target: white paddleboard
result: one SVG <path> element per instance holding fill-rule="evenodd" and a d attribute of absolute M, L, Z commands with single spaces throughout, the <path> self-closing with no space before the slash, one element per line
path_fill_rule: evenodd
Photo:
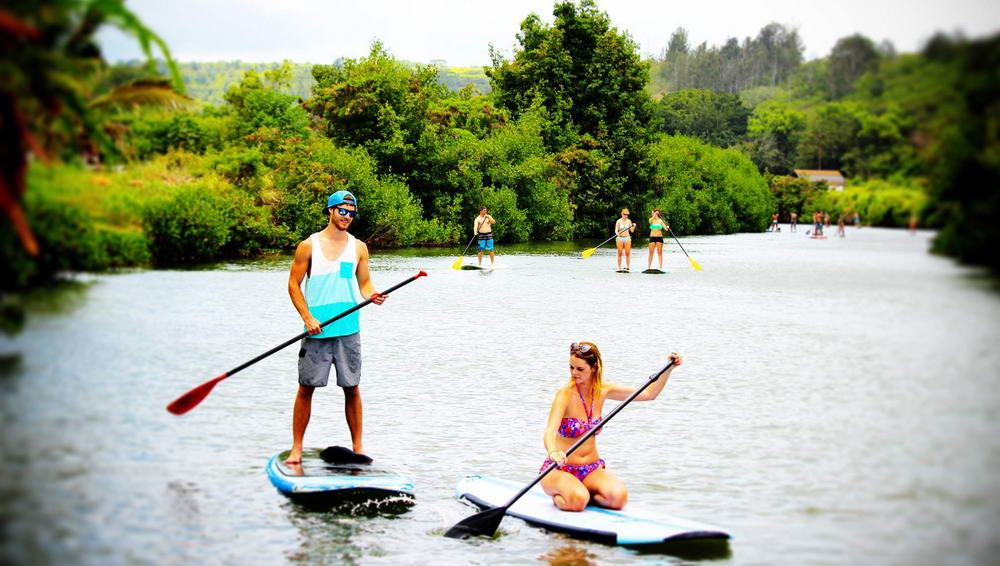
<path fill-rule="evenodd" d="M 698 522 L 678 518 L 630 503 L 621 512 L 590 505 L 583 512 L 569 512 L 560 510 L 537 484 L 509 508 L 506 514 L 524 520 L 530 524 L 577 537 L 612 544 L 631 546 L 656 545 L 676 541 L 715 540 L 724 541 L 730 538 L 729 534 L 718 527 Z M 523 484 L 486 476 L 466 476 L 457 486 L 456 497 L 483 509 L 502 506 L 522 488 Z"/>

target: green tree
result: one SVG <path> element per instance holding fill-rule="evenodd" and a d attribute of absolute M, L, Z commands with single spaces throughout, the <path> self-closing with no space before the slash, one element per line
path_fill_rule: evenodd
<path fill-rule="evenodd" d="M 544 108 L 544 114 L 555 127 L 546 129 L 546 143 L 549 150 L 557 153 L 573 148 L 586 151 L 597 150 L 609 164 L 605 174 L 598 182 L 601 190 L 600 198 L 593 200 L 582 194 L 572 195 L 579 216 L 593 218 L 610 214 L 626 196 L 638 193 L 650 175 L 646 160 L 648 147 L 656 128 L 653 104 L 644 88 L 649 76 L 647 64 L 641 61 L 636 44 L 631 38 L 612 27 L 609 17 L 598 9 L 592 0 L 583 0 L 578 4 L 560 1 L 554 5 L 554 24 L 544 24 L 536 14 L 526 18 L 517 37 L 520 44 L 511 62 L 492 50 L 493 66 L 487 69 L 499 105 L 509 110 L 514 119 L 536 107 Z"/>
<path fill-rule="evenodd" d="M 795 152 L 806 123 L 804 114 L 781 102 L 771 101 L 757 107 L 748 121 L 748 143 L 744 146 L 745 150 L 761 170 L 765 170 L 777 174 L 788 174 L 793 168 Z"/>
<path fill-rule="evenodd" d="M 656 176 L 648 191 L 642 196 L 640 205 L 632 209 L 641 223 L 653 208 L 661 208 L 673 228 L 678 233 L 719 234 L 741 231 L 763 231 L 776 204 L 766 182 L 749 159 L 738 150 L 718 148 L 695 139 L 681 136 L 663 136 L 651 149 L 651 159 L 656 169 Z"/>
<path fill-rule="evenodd" d="M 865 73 L 877 67 L 880 56 L 879 52 L 873 41 L 859 33 L 839 39 L 832 49 L 828 59 L 828 76 L 829 88 L 832 98 L 838 99 L 853 91 L 855 80 Z"/>
<path fill-rule="evenodd" d="M 339 144 L 354 147 L 364 147 L 377 161 L 380 172 L 405 175 L 414 169 L 410 157 L 429 124 L 429 109 L 433 100 L 443 97 L 445 89 L 437 83 L 437 69 L 433 66 L 420 66 L 411 70 L 392 57 L 380 42 L 374 42 L 368 56 L 359 60 L 347 59 L 340 65 L 318 65 L 313 68 L 313 75 L 316 81 L 312 97 L 304 105 L 315 116 L 322 120 L 325 134 Z"/>
<path fill-rule="evenodd" d="M 805 169 L 842 169 L 845 154 L 854 147 L 858 131 L 860 126 L 856 115 L 859 111 L 855 104 L 835 102 L 824 104 L 811 110 L 808 116 L 798 149 L 798 162 Z"/>
<path fill-rule="evenodd" d="M 662 131 L 668 134 L 678 134 L 697 138 L 721 147 L 729 147 L 744 140 L 747 130 L 747 122 L 751 111 L 742 104 L 738 96 L 726 93 L 716 94 L 706 89 L 691 89 L 668 94 L 659 100 L 656 106 L 658 115 L 662 121 Z"/>
<path fill-rule="evenodd" d="M 247 71 L 239 84 L 230 87 L 225 96 L 228 107 L 235 119 L 235 135 L 242 139 L 262 129 L 273 129 L 280 137 L 306 137 L 309 133 L 309 115 L 299 104 L 296 97 L 280 91 L 289 85 L 292 69 L 287 60 L 281 67 L 264 72 L 263 76 L 252 70 Z"/>
<path fill-rule="evenodd" d="M 770 181 L 769 187 L 775 198 L 778 213 L 782 220 L 788 220 L 793 212 L 798 214 L 801 219 L 805 220 L 805 211 L 808 203 L 812 201 L 817 190 L 816 185 L 807 179 L 791 176 L 773 176 Z"/>
<path fill-rule="evenodd" d="M 777 23 L 770 23 L 762 28 L 755 38 L 746 38 L 742 44 L 737 38 L 729 38 L 723 46 L 710 46 L 704 42 L 696 47 L 691 48 L 686 30 L 679 28 L 671 35 L 668 45 L 659 59 L 653 61 L 651 92 L 657 93 L 700 88 L 736 94 L 748 89 L 764 86 L 774 87 L 784 83 L 802 62 L 804 46 L 796 30 Z"/>

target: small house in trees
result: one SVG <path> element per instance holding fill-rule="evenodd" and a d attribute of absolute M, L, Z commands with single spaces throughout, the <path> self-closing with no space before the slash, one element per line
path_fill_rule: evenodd
<path fill-rule="evenodd" d="M 831 190 L 835 190 L 842 191 L 846 185 L 846 181 L 839 170 L 812 170 L 796 169 L 794 171 L 797 177 L 807 179 L 812 183 L 825 182 Z"/>

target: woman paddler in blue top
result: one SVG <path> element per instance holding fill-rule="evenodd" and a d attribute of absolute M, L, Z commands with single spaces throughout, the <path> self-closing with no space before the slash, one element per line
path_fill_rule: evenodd
<path fill-rule="evenodd" d="M 649 219 L 649 227 L 650 231 L 649 244 L 649 252 L 647 265 L 647 269 L 651 269 L 654 252 L 655 251 L 658 257 L 659 269 L 662 270 L 663 266 L 663 262 L 662 253 L 664 241 L 664 230 L 669 230 L 669 224 L 661 217 L 659 208 L 653 210 L 652 216 Z"/>
<path fill-rule="evenodd" d="M 543 441 L 548 455 L 540 470 L 546 469 L 553 461 L 559 466 L 541 480 L 542 487 L 560 509 L 568 511 L 583 511 L 592 497 L 595 503 L 605 508 L 620 509 L 624 507 L 629 496 L 620 479 L 606 469 L 605 461 L 599 457 L 595 438 L 603 429 L 599 431 L 568 457 L 565 453 L 578 438 L 600 423 L 604 401 L 608 399 L 623 401 L 637 389 L 603 381 L 603 363 L 597 346 L 590 342 L 571 343 L 569 355 L 570 381 L 557 391 L 550 410 Z M 682 364 L 682 357 L 672 352 L 668 358 L 676 361 L 647 389 L 633 401 L 647 401 L 655 399 L 663 389 L 673 369 Z"/>

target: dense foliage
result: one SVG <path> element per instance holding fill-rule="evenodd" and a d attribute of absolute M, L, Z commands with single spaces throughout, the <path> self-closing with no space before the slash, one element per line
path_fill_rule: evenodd
<path fill-rule="evenodd" d="M 943 227 L 936 248 L 970 261 L 991 264 L 989 248 L 997 236 L 989 220 L 998 207 L 997 40 L 969 42 L 938 35 L 918 54 L 901 54 L 858 35 L 842 38 L 827 57 L 802 63 L 802 43 L 794 30 L 770 23 L 755 38 L 690 49 L 684 30 L 675 31 L 662 58 L 642 62 L 635 43 L 589 0 L 555 3 L 551 25 L 531 14 L 521 23 L 517 47 L 509 60 L 495 52 L 485 72 L 493 89 L 468 84 L 456 90 L 441 76 L 453 72 L 440 61 L 420 66 L 396 59 L 377 41 L 365 58 L 336 60 L 327 65 L 190 63 L 179 66 L 194 96 L 214 103 L 195 106 L 147 66 L 96 66 L 81 89 L 92 102 L 80 109 L 90 129 L 107 138 L 104 150 L 89 145 L 84 157 L 99 164 L 93 171 L 76 164 L 77 150 L 62 150 L 66 163 L 31 167 L 26 211 L 32 226 L 60 226 L 39 236 L 43 255 L 35 260 L 23 251 L 10 227 L 0 228 L 4 284 L 19 286 L 66 269 L 97 269 L 146 263 L 169 264 L 286 250 L 324 225 L 323 204 L 328 193 L 346 187 L 362 201 L 353 231 L 373 246 L 462 245 L 471 233 L 471 221 L 481 205 L 491 208 L 500 242 L 608 235 L 620 208 L 628 206 L 641 224 L 654 206 L 663 209 L 676 233 L 718 234 L 765 229 L 770 213 L 860 215 L 866 224 L 900 227 L 916 216 L 922 225 Z M 793 169 L 839 169 L 850 181 L 843 193 L 793 177 Z M 72 135 L 73 123 L 60 123 L 50 140 Z"/>
<path fill-rule="evenodd" d="M 663 137 L 652 146 L 651 157 L 656 169 L 655 181 L 638 209 L 645 212 L 659 207 L 665 214 L 673 229 L 681 233 L 723 234 L 741 231 L 761 231 L 767 227 L 769 214 L 774 210 L 775 202 L 766 183 L 750 160 L 738 151 L 721 148 L 682 136 Z M 639 217 L 640 224 L 646 218 Z"/>
<path fill-rule="evenodd" d="M 1000 210 L 1000 101 L 997 70 L 1000 66 L 1000 37 L 992 40 L 961 44 L 941 40 L 928 46 L 928 55 L 934 63 L 956 61 L 954 92 L 954 119 L 941 125 L 929 159 L 932 204 L 930 217 L 943 226 L 935 242 L 935 249 L 969 262 L 990 266 L 996 272 L 1000 272 L 1000 260 L 996 250 L 1000 237 L 997 215 Z"/>
<path fill-rule="evenodd" d="M 748 118 L 751 112 L 736 95 L 725 93 L 715 93 L 706 89 L 691 89 L 666 94 L 658 102 L 656 107 L 657 113 L 662 121 L 662 128 L 665 133 L 691 136 L 721 147 L 730 147 L 746 139 Z"/>

